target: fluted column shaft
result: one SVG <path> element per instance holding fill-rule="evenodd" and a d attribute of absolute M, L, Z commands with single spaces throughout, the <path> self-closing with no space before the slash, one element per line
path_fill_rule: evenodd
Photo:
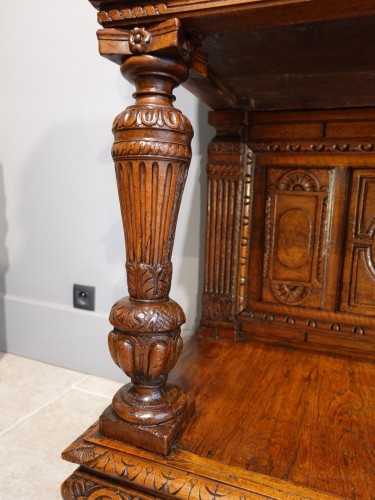
<path fill-rule="evenodd" d="M 172 105 L 174 87 L 187 78 L 189 70 L 182 60 L 157 57 L 153 55 L 137 55 L 126 60 L 121 67 L 122 74 L 136 85 L 135 104 L 128 107 L 114 121 L 113 129 L 115 140 L 112 152 L 115 164 L 118 189 L 124 230 L 127 258 L 126 265 L 129 296 L 118 301 L 112 308 L 110 320 L 114 328 L 109 337 L 110 352 L 114 360 L 131 379 L 133 383 L 124 387 L 114 396 L 112 407 L 117 416 L 129 423 L 145 425 L 161 424 L 172 420 L 182 412 L 186 405 L 185 393 L 177 387 L 166 383 L 168 374 L 175 364 L 182 349 L 180 327 L 185 321 L 184 313 L 178 304 L 169 298 L 172 273 L 171 258 L 178 213 L 191 155 L 190 144 L 193 133 L 188 119 Z"/>

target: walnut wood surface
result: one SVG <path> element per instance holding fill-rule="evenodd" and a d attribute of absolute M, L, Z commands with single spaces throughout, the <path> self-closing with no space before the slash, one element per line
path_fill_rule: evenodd
<path fill-rule="evenodd" d="M 242 144 L 228 128 L 228 124 L 235 123 L 233 111 L 211 113 L 211 122 L 217 126 L 217 136 L 210 147 L 208 162 L 209 190 L 211 185 L 211 171 L 221 165 L 224 180 L 237 168 L 244 168 L 244 159 L 239 159 L 236 168 L 231 164 L 234 151 L 241 151 L 245 144 L 252 153 L 247 174 L 247 193 L 243 195 L 238 211 L 233 216 L 230 207 L 239 200 L 234 192 L 230 194 L 230 203 L 226 202 L 225 193 L 218 190 L 208 198 L 207 211 L 205 283 L 200 335 L 226 337 L 231 323 L 234 338 L 260 339 L 280 344 L 288 342 L 317 349 L 337 351 L 371 358 L 375 358 L 375 308 L 374 233 L 375 109 L 364 109 L 301 112 L 237 113 L 237 120 L 242 120 L 241 134 L 248 137 Z M 229 273 L 217 273 L 224 282 L 230 276 L 239 276 L 236 287 L 231 289 L 230 301 L 239 308 L 229 316 L 225 307 L 228 296 L 212 287 L 211 268 L 222 269 L 229 254 L 216 250 L 226 243 L 229 234 L 232 244 L 241 238 L 240 250 L 233 254 Z"/>
<path fill-rule="evenodd" d="M 83 497 L 92 500 L 103 497 L 114 500 L 160 498 L 168 499 L 179 498 L 187 500 L 209 500 L 221 498 L 237 500 L 250 499 L 291 500 L 334 500 L 340 497 L 285 482 L 279 479 L 221 464 L 211 459 L 204 458 L 179 449 L 174 450 L 166 457 L 150 453 L 113 440 L 104 439 L 98 432 L 98 426 L 94 425 L 63 452 L 64 460 L 83 465 L 62 484 L 62 495 L 65 500 L 79 499 Z"/>
<path fill-rule="evenodd" d="M 250 175 L 253 165 L 253 155 L 245 142 L 247 113 L 226 111 L 210 114 L 210 123 L 217 128 L 217 136 L 209 146 L 209 160 L 207 166 L 208 183 L 207 188 L 207 205 L 204 289 L 202 299 L 202 317 L 200 332 L 203 336 L 207 327 L 222 337 L 237 338 L 239 330 L 236 315 L 244 309 L 246 289 L 243 285 L 244 276 L 247 272 L 246 257 L 241 251 L 246 246 L 249 217 L 244 212 L 249 212 L 251 201 L 249 194 Z"/>
<path fill-rule="evenodd" d="M 260 473 L 347 498 L 373 498 L 375 494 L 375 393 L 374 388 L 375 366 L 373 362 L 325 354 L 264 345 L 203 339 L 189 343 L 174 374 L 175 380 L 189 388 L 196 398 L 197 412 L 178 443 L 180 448 L 203 457 L 209 457 L 224 464 Z"/>
<path fill-rule="evenodd" d="M 96 426 L 70 446 L 63 454 L 65 459 L 83 465 L 94 483 L 115 484 L 123 485 L 131 493 L 135 491 L 158 498 L 210 499 L 215 498 L 233 499 L 248 498 L 292 499 L 296 498 L 327 499 L 329 494 L 342 498 L 356 498 L 371 499 L 375 494 L 375 459 L 374 455 L 375 395 L 373 388 L 375 365 L 368 361 L 252 343 L 233 343 L 208 339 L 192 340 L 186 345 L 172 378 L 196 396 L 197 412 L 181 437 L 178 446 L 168 456 L 164 457 L 101 437 Z M 66 500 L 80 497 L 72 495 L 71 478 L 64 488 Z"/>
<path fill-rule="evenodd" d="M 211 1 L 207 0 L 181 2 L 177 0 L 167 0 L 162 3 L 123 1 L 91 1 L 99 9 L 98 20 L 105 28 L 125 28 L 163 21 L 176 17 L 180 19 L 188 41 L 187 49 L 190 53 L 193 69 L 199 68 L 205 60 L 204 71 L 192 72 L 185 86 L 213 108 L 240 107 L 247 109 L 300 109 L 365 106 L 375 105 L 374 94 L 375 66 L 371 48 L 374 44 L 375 1 L 371 0 L 321 1 L 276 0 L 271 2 L 262 0 Z"/>
<path fill-rule="evenodd" d="M 182 348 L 180 328 L 186 319 L 181 307 L 169 297 L 172 274 L 171 259 L 178 214 L 191 156 L 190 144 L 193 132 L 190 122 L 173 104 L 173 89 L 188 77 L 188 66 L 182 58 L 181 42 L 178 20 L 172 20 L 147 28 L 139 27 L 129 30 L 104 29 L 98 32 L 100 54 L 120 64 L 122 75 L 135 85 L 135 102 L 116 117 L 113 124 L 114 142 L 112 153 L 115 164 L 117 184 L 126 245 L 126 267 L 129 296 L 121 299 L 111 308 L 110 321 L 114 328 L 109 335 L 109 347 L 113 360 L 131 379 L 131 383 L 123 387 L 114 395 L 111 406 L 99 417 L 100 432 L 106 436 L 164 454 L 167 454 L 195 407 L 179 387 L 167 383 L 168 374 L 176 363 Z"/>
<path fill-rule="evenodd" d="M 214 88 L 220 89 L 229 105 L 250 109 L 312 109 L 350 107 L 375 105 L 373 90 L 375 78 L 375 66 L 370 47 L 374 45 L 374 29 L 375 17 L 370 17 L 300 24 L 296 26 L 273 26 L 259 29 L 243 30 L 237 29 L 237 22 L 233 22 L 233 29 L 225 29 L 221 32 L 209 32 L 202 41 L 199 51 L 205 54 L 208 65 L 206 83 L 200 81 L 203 86 L 207 86 L 209 81 Z M 194 90 L 204 101 L 208 95 L 211 104 L 215 109 L 219 109 L 205 88 L 198 88 Z M 344 40 L 351 41 L 344 49 Z M 238 59 L 232 54 L 242 54 Z"/>
<path fill-rule="evenodd" d="M 115 362 L 132 378 L 132 384 L 121 389 L 96 426 L 65 450 L 64 458 L 83 466 L 62 484 L 64 499 L 95 498 L 259 498 L 282 499 L 375 498 L 375 423 L 374 363 L 356 357 L 375 358 L 375 187 L 375 64 L 371 49 L 374 44 L 375 1 L 243 0 L 168 0 L 157 4 L 127 0 L 92 0 L 103 28 L 98 33 L 100 54 L 120 65 L 124 76 L 136 85 L 135 101 L 114 122 L 115 143 L 113 149 L 126 246 L 129 296 L 117 302 L 111 312 L 110 351 Z M 185 86 L 216 110 L 210 117 L 218 133 L 209 148 L 207 226 L 201 337 L 191 341 L 178 362 L 182 346 L 179 329 L 185 319 L 182 309 L 168 297 L 172 273 L 171 256 L 178 211 L 190 158 L 191 125 L 172 104 L 174 87 L 186 81 Z M 197 410 L 193 418 L 183 390 L 196 397 Z M 274 345 L 282 343 L 315 349 L 288 349 Z M 176 384 L 166 384 L 168 373 L 178 363 L 170 379 Z M 329 354 L 329 350 L 351 355 L 344 358 Z M 291 112 L 260 112 L 285 109 Z M 263 344 L 246 342 L 261 339 Z"/>

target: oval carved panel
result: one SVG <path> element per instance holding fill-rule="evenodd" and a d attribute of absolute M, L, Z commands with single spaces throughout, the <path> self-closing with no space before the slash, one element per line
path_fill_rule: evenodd
<path fill-rule="evenodd" d="M 306 264 L 311 252 L 312 223 L 309 214 L 299 208 L 289 209 L 280 215 L 278 226 L 277 243 L 277 258 L 282 265 L 289 268 L 299 268 Z"/>

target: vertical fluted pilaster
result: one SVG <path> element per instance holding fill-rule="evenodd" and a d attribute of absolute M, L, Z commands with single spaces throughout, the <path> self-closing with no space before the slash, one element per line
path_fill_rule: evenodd
<path fill-rule="evenodd" d="M 246 144 L 246 130 L 247 114 L 243 111 L 227 111 L 210 112 L 211 124 L 217 128 L 217 135 L 210 145 L 207 168 L 207 202 L 204 288 L 202 298 L 202 317 L 199 332 L 202 336 L 226 337 L 236 339 L 238 335 L 238 325 L 237 316 L 244 307 L 245 300 L 243 282 L 243 273 L 247 274 L 247 250 L 249 238 L 248 232 L 252 161 L 252 155 Z"/>

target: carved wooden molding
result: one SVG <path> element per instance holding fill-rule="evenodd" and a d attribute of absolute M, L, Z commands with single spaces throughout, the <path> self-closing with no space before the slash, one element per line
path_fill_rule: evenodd
<path fill-rule="evenodd" d="M 101 8 L 98 14 L 98 22 L 102 24 L 119 21 L 134 21 L 134 19 L 144 19 L 162 16 L 180 16 L 186 13 L 190 14 L 194 11 L 198 12 L 207 8 L 208 0 L 197 0 L 193 2 L 183 3 L 173 0 L 166 2 L 154 3 L 150 3 L 139 5 L 135 4 L 126 8 L 102 9 L 106 2 L 94 0 L 90 0 L 93 5 Z M 214 5 L 210 6 L 211 10 L 218 9 L 224 9 L 233 10 L 233 6 L 239 7 L 243 5 L 247 7 L 248 0 L 233 0 L 228 4 L 227 0 L 217 0 Z M 269 3 L 265 0 L 253 0 L 254 7 Z M 291 0 L 288 3 L 296 3 Z"/>
<path fill-rule="evenodd" d="M 209 144 L 208 149 L 209 154 L 211 154 L 215 152 L 226 153 L 231 152 L 240 153 L 240 155 L 243 151 L 243 146 L 242 142 L 228 141 L 218 140 L 214 140 Z"/>
<path fill-rule="evenodd" d="M 246 161 L 246 172 L 244 178 L 243 198 L 241 222 L 240 245 L 240 250 L 238 266 L 237 304 L 237 312 L 240 313 L 244 308 L 246 304 L 249 275 L 249 251 L 251 231 L 251 215 L 253 198 L 252 195 L 252 183 L 254 163 L 254 155 L 252 151 L 248 150 Z"/>
<path fill-rule="evenodd" d="M 327 333 L 336 333 L 357 339 L 364 336 L 368 336 L 375 339 L 375 329 L 358 323 L 349 323 L 346 321 L 342 321 L 336 317 L 331 319 L 322 319 L 319 317 L 309 317 L 294 313 L 291 312 L 287 313 L 266 312 L 265 310 L 259 310 L 251 308 L 247 308 L 242 314 L 243 317 L 262 322 L 266 324 L 283 325 L 288 325 L 288 328 L 294 328 L 300 330 L 305 330 L 308 332 L 321 331 Z"/>
<path fill-rule="evenodd" d="M 100 54 L 117 62 L 121 60 L 120 56 L 124 56 L 137 55 L 145 53 L 153 53 L 162 49 L 179 48 L 182 50 L 182 46 L 179 33 L 180 22 L 176 19 L 171 19 L 162 23 L 146 28 L 137 26 L 130 29 L 124 29 L 108 28 L 102 29 L 97 32 Z"/>
<path fill-rule="evenodd" d="M 101 485 L 105 488 L 108 484 L 112 488 L 115 481 L 119 488 L 119 493 L 126 489 L 132 496 L 139 489 L 139 498 L 178 498 L 186 500 L 206 500 L 233 499 L 244 500 L 245 498 L 279 500 L 287 498 L 299 500 L 311 498 L 313 491 L 278 479 L 233 467 L 226 467 L 214 461 L 179 450 L 174 450 L 166 457 L 133 448 L 110 439 L 100 438 L 97 426 L 93 426 L 63 452 L 63 459 L 84 466 L 85 472 L 79 470 L 74 473 L 63 486 L 64 500 L 78 500 L 80 496 L 71 496 L 71 490 L 81 492 Z M 320 500 L 330 500 L 332 497 L 323 493 L 319 493 Z M 83 485 L 81 481 L 77 482 L 79 478 L 84 478 L 87 482 Z M 108 498 L 118 499 L 109 494 Z"/>
<path fill-rule="evenodd" d="M 337 142 L 316 142 L 312 141 L 287 143 L 289 142 L 256 142 L 250 141 L 249 146 L 253 152 L 258 153 L 346 153 L 351 152 L 370 153 L 375 151 L 375 143 L 360 143 L 356 142 L 350 143 L 345 142 L 341 143 Z"/>
<path fill-rule="evenodd" d="M 183 115 L 181 111 L 175 108 L 162 106 L 155 106 L 145 105 L 137 106 L 133 105 L 128 107 L 115 118 L 113 125 L 113 132 L 115 132 L 132 128 L 152 128 L 169 129 L 173 131 L 180 131 L 191 136 L 193 135 L 192 127 L 188 119 Z"/>
<path fill-rule="evenodd" d="M 227 164 L 213 164 L 209 163 L 206 169 L 207 173 L 211 178 L 215 177 L 224 178 L 242 178 L 243 174 L 244 174 L 244 170 L 242 165 Z"/>
<path fill-rule="evenodd" d="M 81 499 L 94 500 L 102 499 L 121 500 L 150 500 L 155 497 L 139 492 L 131 492 L 129 488 L 122 487 L 118 485 L 112 485 L 106 481 L 78 470 L 66 479 L 62 485 L 61 489 L 62 497 L 66 500 L 77 500 Z"/>
<path fill-rule="evenodd" d="M 244 491 L 239 491 L 225 483 L 212 481 L 194 473 L 181 470 L 181 468 L 149 461 L 125 452 L 121 452 L 88 442 L 79 440 L 63 453 L 64 459 L 84 466 L 92 470 L 109 475 L 114 478 L 145 489 L 157 496 L 166 495 L 178 498 L 195 498 L 203 500 L 210 500 L 218 498 L 243 498 Z"/>

